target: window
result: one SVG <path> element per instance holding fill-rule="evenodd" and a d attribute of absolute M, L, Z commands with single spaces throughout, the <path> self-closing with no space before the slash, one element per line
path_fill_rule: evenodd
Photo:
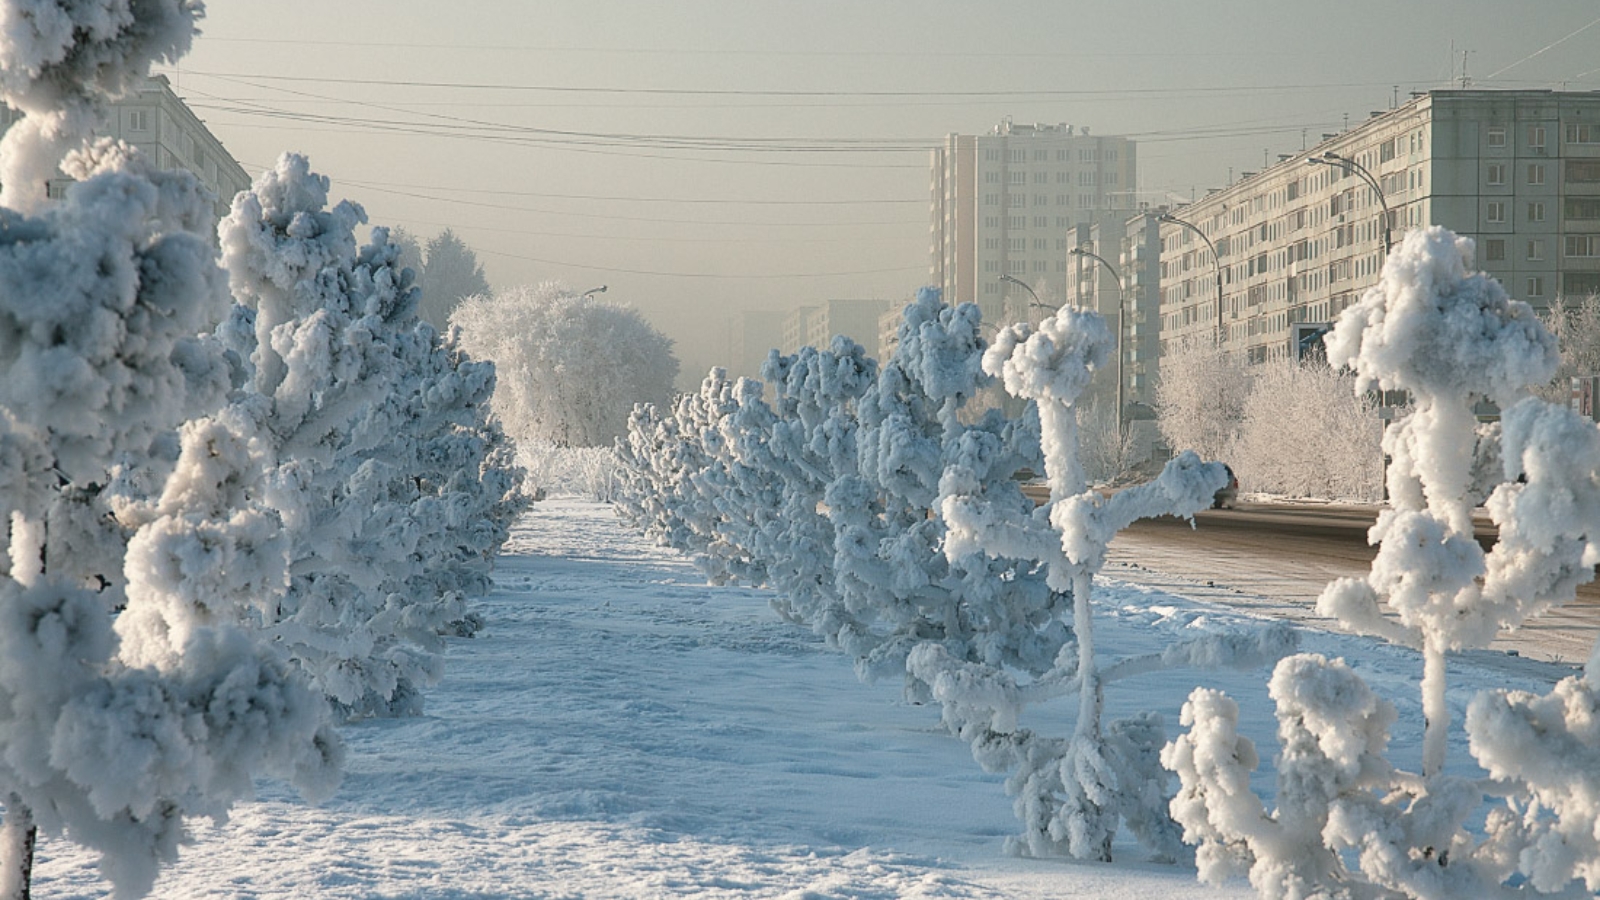
<path fill-rule="evenodd" d="M 129 130 L 142 132 L 150 130 L 149 115 L 148 110 L 138 109 L 129 111 Z"/>
<path fill-rule="evenodd" d="M 999 260 L 990 259 L 984 261 L 984 271 L 987 273 L 999 273 Z"/>
<path fill-rule="evenodd" d="M 984 223 L 985 228 L 994 229 L 1000 227 L 1000 217 L 996 216 L 985 216 Z"/>
<path fill-rule="evenodd" d="M 1048 151 L 1043 149 L 1035 149 L 1033 156 L 1034 162 L 1044 162 L 1048 161 Z"/>
<path fill-rule="evenodd" d="M 1543 185 L 1545 182 L 1545 165 L 1536 163 L 1528 165 L 1527 181 L 1529 185 Z"/>
<path fill-rule="evenodd" d="M 1545 204 L 1541 201 L 1528 202 L 1527 209 L 1528 222 L 1543 222 L 1545 218 Z"/>
<path fill-rule="evenodd" d="M 983 284 L 983 290 L 986 295 L 993 295 L 999 293 L 999 284 L 994 281 L 988 281 Z"/>
<path fill-rule="evenodd" d="M 1486 168 L 1486 184 L 1491 185 L 1505 185 L 1505 164 L 1489 164 Z"/>
<path fill-rule="evenodd" d="M 1044 273 L 1048 271 L 1048 261 L 1040 260 L 1035 260 L 1032 265 L 1033 273 Z"/>
<path fill-rule="evenodd" d="M 1013 229 L 1022 229 L 1026 227 L 1026 216 L 1008 216 L 1008 228 Z"/>
<path fill-rule="evenodd" d="M 985 172 L 984 180 L 986 184 L 999 184 L 1001 181 L 1001 172 L 997 170 L 990 170 Z"/>
<path fill-rule="evenodd" d="M 1066 217 L 1057 217 L 1055 221 L 1056 228 L 1065 228 L 1069 227 L 1069 219 Z"/>
<path fill-rule="evenodd" d="M 1491 238 L 1484 241 L 1484 259 L 1489 262 L 1502 261 L 1505 259 L 1505 239 Z"/>
<path fill-rule="evenodd" d="M 1540 125 L 1530 126 L 1528 134 L 1528 140 L 1530 148 L 1538 150 L 1543 150 L 1546 146 L 1546 130 L 1544 126 Z"/>
<path fill-rule="evenodd" d="M 1000 160 L 1000 152 L 998 148 L 989 148 L 985 150 L 985 161 L 996 162 Z"/>
<path fill-rule="evenodd" d="M 985 194 L 984 205 L 989 206 L 995 206 L 1000 204 L 1000 194 Z"/>
<path fill-rule="evenodd" d="M 1018 252 L 1025 251 L 1027 242 L 1025 238 L 1010 238 L 1007 242 L 1009 251 Z"/>
<path fill-rule="evenodd" d="M 1105 174 L 1104 183 L 1109 186 L 1116 186 L 1118 181 L 1116 171 L 1110 171 Z"/>
<path fill-rule="evenodd" d="M 1036 207 L 1044 207 L 1049 205 L 1050 201 L 1049 196 L 1041 194 L 1039 195 L 1034 195 L 1034 200 L 1033 205 Z"/>
<path fill-rule="evenodd" d="M 1049 217 L 1045 216 L 1035 216 L 1033 222 L 1035 228 L 1045 228 L 1049 227 Z"/>
<path fill-rule="evenodd" d="M 1569 235 L 1565 237 L 1564 256 L 1584 258 L 1600 256 L 1600 235 Z"/>
<path fill-rule="evenodd" d="M 1058 184 L 1070 184 L 1070 174 L 1065 171 L 1057 171 L 1055 181 Z"/>
<path fill-rule="evenodd" d="M 1501 201 L 1488 201 L 1485 206 L 1485 218 L 1488 223 L 1503 223 L 1506 221 L 1505 216 L 1505 203 Z"/>
<path fill-rule="evenodd" d="M 1395 158 L 1396 154 L 1396 139 L 1392 138 L 1380 144 L 1379 153 L 1379 162 L 1386 162 Z"/>
<path fill-rule="evenodd" d="M 1094 186 L 1096 183 L 1096 173 L 1091 171 L 1079 172 L 1079 186 Z"/>
<path fill-rule="evenodd" d="M 1600 160 L 1575 160 L 1566 161 L 1566 180 L 1570 183 L 1600 183 Z"/>
<path fill-rule="evenodd" d="M 1041 238 L 1035 238 L 1033 242 L 1033 249 L 1036 251 L 1044 251 L 1048 249 L 1047 239 Z"/>
<path fill-rule="evenodd" d="M 1039 171 L 1034 173 L 1032 180 L 1034 184 L 1045 184 L 1049 183 L 1049 172 Z"/>
<path fill-rule="evenodd" d="M 1000 239 L 996 237 L 985 238 L 985 250 L 1000 250 Z"/>
<path fill-rule="evenodd" d="M 1007 195 L 1007 206 L 1011 208 L 1025 208 L 1027 201 L 1026 195 L 1017 194 Z"/>
<path fill-rule="evenodd" d="M 1564 200 L 1564 215 L 1567 220 L 1600 220 L 1600 198 L 1582 198 L 1574 197 Z"/>
<path fill-rule="evenodd" d="M 1526 258 L 1530 261 L 1540 261 L 1544 260 L 1544 241 L 1540 239 L 1536 239 L 1527 241 L 1526 250 Z"/>
<path fill-rule="evenodd" d="M 1011 171 L 1008 177 L 1008 183 L 1012 185 L 1026 185 L 1027 173 L 1022 171 Z"/>
<path fill-rule="evenodd" d="M 1104 151 L 1103 158 L 1104 160 L 1110 162 L 1118 160 L 1118 150 L 1114 148 L 1108 148 Z"/>
<path fill-rule="evenodd" d="M 1600 142 L 1600 129 L 1596 129 L 1593 125 L 1586 123 L 1571 123 L 1566 126 L 1566 139 L 1568 143 L 1575 143 L 1584 144 Z"/>
<path fill-rule="evenodd" d="M 1056 153 L 1056 162 L 1066 162 L 1070 160 L 1070 151 L 1063 149 L 1058 149 Z"/>
<path fill-rule="evenodd" d="M 1013 149 L 1009 151 L 1008 158 L 1011 163 L 1023 163 L 1027 161 L 1027 153 L 1026 149 Z"/>
<path fill-rule="evenodd" d="M 1067 194 L 1057 194 L 1055 202 L 1057 206 L 1066 206 L 1070 205 L 1070 199 L 1071 195 Z"/>
<path fill-rule="evenodd" d="M 1542 297 L 1544 294 L 1544 281 L 1542 277 L 1538 276 L 1532 276 L 1527 279 L 1526 288 L 1526 296 L 1531 297 Z"/>
<path fill-rule="evenodd" d="M 1506 147 L 1506 128 L 1503 126 L 1490 126 L 1487 130 L 1487 142 L 1489 147 L 1494 148 Z"/>
<path fill-rule="evenodd" d="M 1010 260 L 1007 264 L 1009 274 L 1026 274 L 1026 260 Z"/>

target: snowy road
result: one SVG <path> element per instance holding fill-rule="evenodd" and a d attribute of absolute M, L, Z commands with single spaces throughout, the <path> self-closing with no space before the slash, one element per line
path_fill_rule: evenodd
<path fill-rule="evenodd" d="M 1376 550 L 1365 543 L 1365 533 L 1375 514 L 1373 507 L 1256 505 L 1243 502 L 1238 510 L 1204 511 L 1196 515 L 1196 529 L 1174 519 L 1139 522 L 1120 533 L 1112 544 L 1107 574 L 1244 609 L 1322 628 L 1334 626 L 1313 611 L 1324 586 L 1338 577 L 1365 577 Z M 1576 602 L 1533 620 L 1519 631 L 1505 633 L 1492 647 L 1497 651 L 1511 650 L 1533 659 L 1582 664 L 1600 632 L 1600 585 L 1592 583 L 1580 588 Z M 1492 540 L 1493 528 L 1485 518 L 1479 525 L 1480 538 Z"/>
<path fill-rule="evenodd" d="M 489 627 L 477 639 L 452 641 L 445 681 L 429 694 L 426 716 L 348 726 L 349 772 L 338 795 L 321 807 L 306 806 L 278 785 L 264 785 L 261 801 L 240 806 L 227 826 L 196 828 L 199 839 L 157 885 L 155 896 L 171 898 L 314 898 L 773 897 L 818 898 L 980 897 L 1139 900 L 1253 896 L 1243 884 L 1220 890 L 1195 883 L 1192 870 L 1147 863 L 1130 839 L 1118 841 L 1115 865 L 1015 859 L 1002 854 L 1003 839 L 1017 827 L 999 777 L 981 773 L 962 743 L 939 730 L 936 710 L 903 703 L 897 686 L 859 684 L 846 660 L 771 612 L 761 591 L 707 587 L 688 564 L 625 531 L 606 507 L 566 499 L 541 502 L 517 529 L 497 572 L 498 589 L 482 606 Z M 1197 630 L 1251 626 L 1236 613 L 1145 588 L 1107 582 L 1097 594 L 1100 641 L 1108 657 L 1150 651 Z M 1223 687 L 1245 708 L 1241 726 L 1271 759 L 1274 727 L 1263 672 L 1220 674 L 1169 672 L 1119 683 L 1107 693 L 1111 716 L 1154 707 L 1176 731 L 1178 706 L 1196 682 Z M 1402 711 L 1392 757 L 1412 763 L 1420 735 L 1414 654 L 1352 637 L 1307 631 L 1304 648 L 1347 658 Z M 107 897 L 89 856 L 56 837 L 41 844 L 37 897 Z M 1466 665 L 1453 670 L 1452 707 L 1485 685 L 1544 687 L 1565 671 L 1525 660 L 1519 673 Z M 1036 709 L 1026 724 L 1057 735 L 1070 730 L 1071 703 Z M 1454 764 L 1471 766 L 1458 737 L 1451 751 Z M 1255 787 L 1271 793 L 1271 771 L 1262 771 Z"/>

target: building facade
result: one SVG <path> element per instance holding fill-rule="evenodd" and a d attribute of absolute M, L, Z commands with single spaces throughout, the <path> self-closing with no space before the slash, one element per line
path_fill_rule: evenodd
<path fill-rule="evenodd" d="M 880 319 L 890 306 L 889 301 L 870 299 L 838 299 L 796 308 L 785 317 L 782 330 L 783 344 L 781 348 L 784 353 L 791 354 L 806 346 L 827 350 L 835 335 L 844 335 L 862 346 L 871 357 L 880 358 Z"/>
<path fill-rule="evenodd" d="M 1160 327 L 1163 347 L 1178 339 L 1221 336 L 1226 346 L 1254 364 L 1291 355 L 1297 326 L 1330 322 L 1379 279 L 1386 223 L 1397 246 L 1405 231 L 1439 224 L 1476 241 L 1476 265 L 1498 278 L 1513 296 L 1545 308 L 1559 295 L 1584 295 L 1600 290 L 1600 92 L 1464 89 L 1429 91 L 1300 153 L 1172 212 L 1185 224 L 1165 223 L 1160 226 Z M 1351 167 L 1328 162 L 1347 158 L 1370 173 L 1381 194 Z"/>
<path fill-rule="evenodd" d="M 111 105 L 108 119 L 96 136 L 116 138 L 139 148 L 156 167 L 165 171 L 180 169 L 192 172 L 215 196 L 218 217 L 227 213 L 236 194 L 250 186 L 250 178 L 242 167 L 194 113 L 173 91 L 165 76 L 146 77 L 135 93 Z M 48 183 L 49 197 L 60 198 L 71 181 L 63 175 Z M 21 116 L 17 111 L 2 108 L 1 132 Z"/>
<path fill-rule="evenodd" d="M 1165 206 L 1140 211 L 1117 221 L 1097 223 L 1090 227 L 1079 247 L 1104 259 L 1110 268 L 1085 255 L 1076 255 L 1068 266 L 1074 270 L 1078 303 L 1101 314 L 1117 336 L 1116 399 L 1123 421 L 1152 417 L 1160 347 L 1160 215 L 1166 211 Z"/>
<path fill-rule="evenodd" d="M 1002 282 L 1001 276 L 1011 276 L 1032 288 L 1043 302 L 1054 305 L 1067 295 L 1069 283 L 1068 248 L 1078 239 L 1074 229 L 1091 222 L 1097 212 L 1134 205 L 1130 201 L 1136 188 L 1136 146 L 1128 138 L 1091 136 L 1087 130 L 1070 125 L 1019 124 L 1006 119 L 987 135 L 948 135 L 941 147 L 933 150 L 931 170 L 930 283 L 941 286 L 946 302 L 977 302 L 990 322 L 1022 319 L 1013 289 L 1032 302 L 1026 292 Z"/>

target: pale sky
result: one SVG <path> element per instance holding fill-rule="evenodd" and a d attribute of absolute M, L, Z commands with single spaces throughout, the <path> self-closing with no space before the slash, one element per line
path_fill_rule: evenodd
<path fill-rule="evenodd" d="M 725 353 L 733 312 L 746 307 L 784 309 L 832 298 L 906 299 L 927 279 L 929 152 L 947 133 L 985 133 L 1007 115 L 1020 122 L 1069 123 L 1138 140 L 1140 190 L 1152 201 L 1190 197 L 1352 123 L 1414 91 L 1445 86 L 1465 68 L 1475 87 L 1600 90 L 1600 5 L 1591 0 L 1261 0 L 1073 2 L 667 0 L 463 0 L 454 4 L 416 0 L 213 0 L 194 51 L 167 76 L 253 176 L 285 150 L 304 152 L 336 192 L 365 205 L 373 224 L 403 226 L 424 239 L 450 226 L 473 247 L 495 287 L 560 279 L 578 290 L 608 284 L 608 298 L 635 305 L 676 341 L 692 382 Z"/>

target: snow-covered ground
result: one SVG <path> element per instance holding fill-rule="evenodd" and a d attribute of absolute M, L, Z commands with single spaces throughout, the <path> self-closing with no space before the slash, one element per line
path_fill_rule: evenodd
<path fill-rule="evenodd" d="M 999 777 L 981 773 L 964 744 L 940 730 L 937 709 L 903 703 L 898 684 L 861 685 L 845 660 L 802 630 L 779 621 L 759 591 L 708 587 L 678 555 L 649 546 L 598 503 L 554 499 L 537 505 L 518 527 L 499 564 L 496 590 L 484 603 L 485 633 L 450 646 L 447 677 L 429 696 L 425 716 L 349 725 L 350 757 L 342 790 L 322 807 L 309 807 L 280 785 L 263 785 L 259 802 L 240 805 L 224 826 L 196 825 L 197 842 L 163 877 L 154 895 L 171 898 L 283 898 L 772 897 L 819 898 L 992 897 L 1180 898 L 1254 896 L 1242 882 L 1220 890 L 1196 884 L 1192 871 L 1146 862 L 1132 840 L 1120 840 L 1113 865 L 1007 858 L 1001 845 L 1017 827 Z M 1198 629 L 1237 627 L 1244 619 L 1234 611 L 1116 581 L 1098 590 L 1100 646 L 1108 658 L 1148 651 Z M 1150 707 L 1164 712 L 1175 734 L 1178 708 L 1196 682 L 1224 688 L 1242 704 L 1241 730 L 1258 742 L 1270 770 L 1274 726 L 1264 673 L 1167 673 L 1114 684 L 1107 690 L 1110 717 Z M 1415 768 L 1421 737 L 1416 654 L 1361 638 L 1306 630 L 1302 648 L 1345 658 L 1401 710 L 1391 760 Z M 1452 666 L 1455 722 L 1472 692 L 1488 686 L 1545 689 L 1570 668 L 1482 653 Z M 88 854 L 48 836 L 41 844 L 35 888 L 40 897 L 108 896 Z M 1068 734 L 1074 702 L 1061 701 L 1025 723 L 1048 733 Z M 1459 734 L 1450 747 L 1454 766 L 1472 765 Z M 1254 787 L 1271 794 L 1271 772 L 1262 771 Z"/>

